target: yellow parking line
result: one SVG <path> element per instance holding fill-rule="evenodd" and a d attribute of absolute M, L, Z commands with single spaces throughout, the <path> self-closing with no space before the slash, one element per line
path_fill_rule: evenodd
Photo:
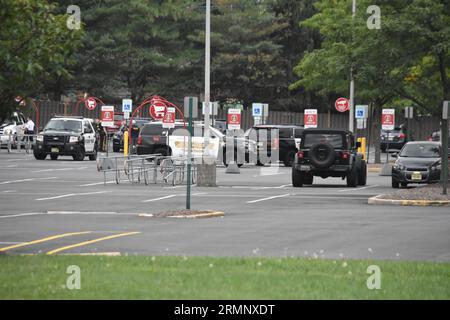
<path fill-rule="evenodd" d="M 31 241 L 13 245 L 6 247 L 0 248 L 0 252 L 6 251 L 8 250 L 17 248 L 27 246 L 57 239 L 71 236 L 84 234 L 91 233 L 91 231 L 83 231 L 85 232 L 80 232 L 68 233 L 57 235 Z"/>
<path fill-rule="evenodd" d="M 52 255 L 56 253 L 74 248 L 87 245 L 98 242 L 102 241 L 116 238 L 131 235 L 138 234 L 141 232 L 130 232 L 126 233 L 123 233 L 104 237 L 91 240 L 67 246 L 66 246 L 47 252 L 47 255 Z"/>

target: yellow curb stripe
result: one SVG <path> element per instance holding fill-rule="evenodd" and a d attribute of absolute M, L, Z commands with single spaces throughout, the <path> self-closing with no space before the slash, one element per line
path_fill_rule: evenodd
<path fill-rule="evenodd" d="M 1 253 L 2 252 L 13 249 L 21 247 L 27 246 L 57 239 L 67 237 L 91 233 L 91 231 L 84 231 L 86 232 L 81 232 L 67 233 L 48 237 L 31 241 L 13 245 L 6 247 L 0 248 Z"/>
<path fill-rule="evenodd" d="M 56 253 L 74 248 L 87 245 L 98 242 L 116 238 L 126 236 L 138 234 L 141 232 L 127 232 L 129 233 L 124 233 L 108 236 L 95 239 L 83 242 L 70 245 L 55 249 L 51 251 L 47 252 L 47 255 L 52 255 Z"/>

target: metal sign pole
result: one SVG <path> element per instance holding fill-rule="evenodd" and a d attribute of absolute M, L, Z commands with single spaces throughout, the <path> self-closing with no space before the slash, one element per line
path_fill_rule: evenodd
<path fill-rule="evenodd" d="M 191 169 L 192 165 L 191 161 L 192 143 L 192 118 L 193 100 L 191 96 L 189 99 L 189 112 L 188 129 L 189 133 L 188 142 L 188 149 L 187 170 L 187 183 L 186 204 L 186 209 L 190 211 L 191 205 Z"/>
<path fill-rule="evenodd" d="M 443 108 L 441 132 L 442 154 L 441 158 L 442 166 L 442 172 L 441 172 L 443 187 L 443 195 L 447 195 L 447 190 L 449 175 L 448 161 L 449 153 L 448 154 L 449 147 L 448 136 L 449 132 L 448 121 L 449 105 L 449 101 L 444 101 Z"/>

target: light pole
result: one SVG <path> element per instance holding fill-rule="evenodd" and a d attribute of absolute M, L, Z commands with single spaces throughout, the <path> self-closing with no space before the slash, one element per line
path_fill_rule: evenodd
<path fill-rule="evenodd" d="M 209 136 L 210 114 L 209 106 L 210 104 L 210 22 L 211 4 L 211 0 L 206 0 L 206 19 L 205 42 L 205 103 L 204 126 L 204 145 L 208 147 L 209 141 Z"/>
<path fill-rule="evenodd" d="M 350 75 L 351 80 L 350 81 L 350 101 L 349 120 L 349 131 L 354 132 L 354 88 L 353 67 L 353 58 L 352 56 Z M 352 0 L 352 23 L 354 19 L 356 14 L 356 0 Z M 350 45 L 353 45 L 353 35 L 352 38 L 352 44 Z M 353 28 L 352 31 L 353 33 Z"/>

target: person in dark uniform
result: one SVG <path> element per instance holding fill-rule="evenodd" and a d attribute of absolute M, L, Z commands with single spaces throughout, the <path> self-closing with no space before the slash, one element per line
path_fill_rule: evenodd
<path fill-rule="evenodd" d="M 96 131 L 99 135 L 99 150 L 102 152 L 106 152 L 106 144 L 107 144 L 106 140 L 107 134 L 105 129 L 102 125 L 99 119 L 96 119 L 95 122 L 95 129 Z"/>
<path fill-rule="evenodd" d="M 134 120 L 132 126 L 131 130 L 132 146 L 133 150 L 135 150 L 137 143 L 137 142 L 139 135 L 139 131 L 140 129 L 135 121 Z"/>

